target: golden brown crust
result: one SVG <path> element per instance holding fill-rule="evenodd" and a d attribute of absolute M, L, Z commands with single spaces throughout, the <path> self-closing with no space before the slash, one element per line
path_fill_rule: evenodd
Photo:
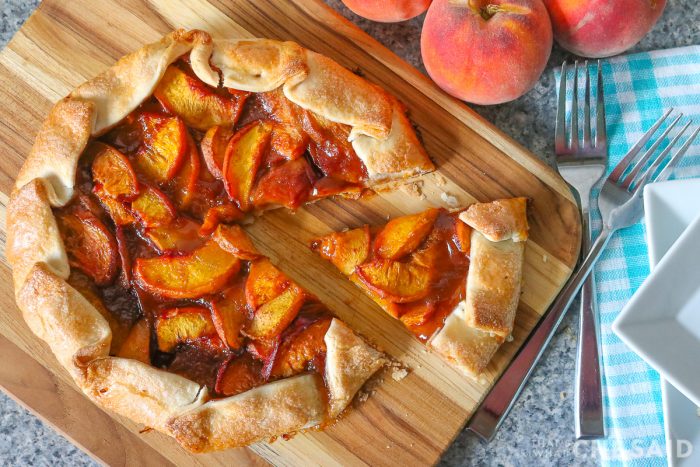
<path fill-rule="evenodd" d="M 490 240 L 496 242 L 508 239 L 518 242 L 526 241 L 528 237 L 527 206 L 527 198 L 520 197 L 498 200 L 487 203 L 476 203 L 460 214 L 460 219 L 471 227 L 480 232 Z"/>
<path fill-rule="evenodd" d="M 426 153 L 405 113 L 405 107 L 392 97 L 392 118 L 391 131 L 386 139 L 379 139 L 364 135 L 358 136 L 351 142 L 356 153 L 366 166 L 371 185 L 379 184 L 390 181 L 408 178 L 433 171 L 435 167 Z"/>
<path fill-rule="evenodd" d="M 108 355 L 112 336 L 108 323 L 92 305 L 63 279 L 55 275 L 44 262 L 33 265 L 21 287 L 16 293 L 16 300 L 26 322 L 34 334 L 46 342 L 59 361 L 79 384 L 84 378 L 85 367 L 94 359 Z"/>
<path fill-rule="evenodd" d="M 53 274 L 62 279 L 67 279 L 70 272 L 68 261 L 61 237 L 49 203 L 46 186 L 38 180 L 33 180 L 12 193 L 8 204 L 7 215 L 8 232 L 5 255 L 12 266 L 14 287 L 17 294 L 32 268 L 38 263 L 44 263 Z"/>
<path fill-rule="evenodd" d="M 308 68 L 304 59 L 304 48 L 293 42 L 283 42 L 266 39 L 249 39 L 230 41 L 215 41 L 210 63 L 220 70 L 223 85 L 230 88 L 253 92 L 266 92 L 271 91 L 285 84 L 292 85 L 304 79 L 308 74 Z M 207 68 L 204 62 L 200 62 L 194 70 L 203 81 L 207 76 L 200 74 L 199 69 L 203 70 Z M 207 82 L 211 85 L 218 86 L 218 83 Z"/>
<path fill-rule="evenodd" d="M 465 304 L 463 300 L 447 318 L 442 329 L 435 334 L 428 344 L 432 348 L 436 351 L 451 364 L 468 376 L 477 379 L 486 367 L 504 339 L 489 332 L 483 332 L 468 325 L 465 318 L 466 310 Z"/>
<path fill-rule="evenodd" d="M 39 180 L 46 185 L 48 199 L 53 206 L 61 206 L 67 203 L 72 196 L 77 162 L 89 139 L 95 115 L 92 102 L 77 99 L 65 98 L 55 104 L 38 133 L 33 146 L 17 177 L 14 187 L 19 188 L 34 180 Z"/>
<path fill-rule="evenodd" d="M 93 136 L 101 134 L 119 122 L 151 95 L 166 69 L 168 65 L 200 43 L 207 44 L 212 40 L 206 32 L 196 30 L 190 31 L 178 30 L 165 36 L 158 42 L 149 44 L 134 52 L 123 57 L 112 66 L 96 77 L 82 84 L 71 93 L 70 97 L 92 102 L 95 108 L 96 118 L 92 132 Z"/>
<path fill-rule="evenodd" d="M 333 319 L 324 339 L 327 351 L 325 375 L 329 393 L 329 416 L 334 419 L 345 409 L 357 392 L 374 373 L 388 362 L 383 354 L 370 346 L 358 336 L 345 324 L 337 319 Z"/>
<path fill-rule="evenodd" d="M 81 389 L 97 404 L 144 425 L 168 433 L 166 425 L 168 420 L 176 414 L 201 405 L 207 397 L 207 389 L 181 376 L 158 369 L 136 360 L 114 357 L 96 359 L 87 365 L 85 377 Z"/>
<path fill-rule="evenodd" d="M 476 378 L 484 370 L 502 342 L 511 335 L 521 291 L 525 244 L 527 237 L 527 198 L 514 198 L 474 204 L 460 214 L 460 219 L 472 227 L 470 246 L 470 263 L 466 286 L 466 297 L 447 318 L 442 329 L 435 334 L 429 344 L 447 360 L 469 376 Z"/>
<path fill-rule="evenodd" d="M 379 139 L 385 139 L 390 133 L 392 122 L 392 108 L 390 96 L 382 89 L 358 76 L 327 57 L 308 50 L 304 50 L 308 74 L 306 78 L 296 83 L 285 83 L 284 90 L 286 97 L 303 108 L 318 114 L 331 121 L 353 126 L 348 139 L 352 140 L 359 135 L 367 135 Z"/>
<path fill-rule="evenodd" d="M 517 242 L 510 240 L 495 242 L 491 241 L 474 229 L 471 236 L 470 265 L 466 289 L 466 321 L 469 326 L 482 331 L 490 332 L 505 338 L 509 336 L 512 332 L 514 320 L 520 295 L 525 242 Z"/>
<path fill-rule="evenodd" d="M 304 374 L 264 385 L 225 399 L 211 401 L 174 417 L 167 422 L 167 430 L 186 448 L 194 452 L 203 452 L 243 446 L 287 433 L 291 433 L 314 426 L 322 422 L 325 416 L 325 405 L 320 382 L 315 374 Z"/>

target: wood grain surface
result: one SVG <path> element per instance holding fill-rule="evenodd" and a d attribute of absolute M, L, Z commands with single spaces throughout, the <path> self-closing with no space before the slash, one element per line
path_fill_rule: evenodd
<path fill-rule="evenodd" d="M 371 396 L 326 431 L 296 435 L 292 440 L 254 445 L 250 450 L 273 464 L 416 465 L 436 462 L 525 339 L 569 275 L 578 255 L 580 236 L 579 216 L 566 185 L 553 171 L 462 104 L 443 93 L 425 77 L 318 0 L 271 1 L 197 0 L 70 0 L 45 0 L 0 55 L 0 212 L 2 216 L 14 180 L 41 123 L 53 103 L 83 81 L 99 73 L 123 55 L 177 27 L 206 29 L 216 37 L 264 37 L 292 40 L 332 58 L 392 92 L 405 103 L 439 171 L 422 179 L 425 200 L 398 190 L 358 202 L 326 200 L 293 213 L 283 210 L 271 211 L 247 229 L 260 249 L 301 285 L 319 296 L 338 316 L 410 369 L 408 377 L 396 382 L 387 372 L 376 377 Z M 309 238 L 342 228 L 386 222 L 387 218 L 445 205 L 444 192 L 456 198 L 461 205 L 504 197 L 527 196 L 533 200 L 530 216 L 531 236 L 526 252 L 525 284 L 512 341 L 504 345 L 490 364 L 484 382 L 476 383 L 458 373 L 428 351 L 333 267 L 307 249 Z M 112 414 L 106 414 L 81 395 L 45 345 L 30 333 L 14 303 L 9 269 L 4 258 L 0 268 L 0 347 L 6 363 L 0 370 L 1 387 L 97 459 L 111 465 L 242 465 L 264 463 L 246 448 L 205 455 L 189 455 L 175 441 Z M 0 239 L 5 243 L 4 219 Z"/>

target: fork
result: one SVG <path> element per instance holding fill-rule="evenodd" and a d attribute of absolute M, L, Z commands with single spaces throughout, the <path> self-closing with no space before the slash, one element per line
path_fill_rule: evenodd
<path fill-rule="evenodd" d="M 570 139 L 567 141 L 566 115 L 567 61 L 562 64 L 555 135 L 555 150 L 558 171 L 570 186 L 579 203 L 581 211 L 582 237 L 582 253 L 586 253 L 590 247 L 591 236 L 590 227 L 591 221 L 589 207 L 591 190 L 604 175 L 607 164 L 607 144 L 604 99 L 601 64 L 597 61 L 597 83 L 595 143 L 591 137 L 591 91 L 588 61 L 584 61 L 585 77 L 585 87 L 583 127 L 583 141 L 579 145 L 578 124 L 578 78 L 579 62 L 574 61 L 573 90 L 571 102 L 571 118 Z M 597 317 L 596 311 L 594 278 L 592 274 L 586 281 L 582 288 L 576 363 L 574 398 L 575 433 L 577 439 L 593 439 L 605 437 L 603 415 L 602 388 Z"/>
<path fill-rule="evenodd" d="M 627 154 L 606 179 L 599 195 L 599 208 L 603 222 L 602 230 L 592 245 L 587 255 L 569 279 L 532 334 L 473 415 L 466 428 L 489 442 L 510 410 L 528 378 L 556 331 L 572 302 L 615 231 L 632 225 L 640 219 L 643 213 L 642 189 L 650 182 L 666 180 L 699 133 L 700 127 L 694 130 L 687 140 L 672 156 L 663 169 L 659 171 L 664 160 L 691 124 L 687 123 L 653 161 L 649 164 L 656 150 L 668 134 L 668 128 L 640 158 L 641 151 L 672 111 L 667 111 Z"/>

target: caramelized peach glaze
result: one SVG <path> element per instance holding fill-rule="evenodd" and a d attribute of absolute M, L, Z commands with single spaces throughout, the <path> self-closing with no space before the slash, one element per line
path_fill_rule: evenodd
<path fill-rule="evenodd" d="M 466 278 L 469 266 L 470 227 L 458 219 L 459 213 L 451 213 L 443 209 L 430 209 L 419 214 L 397 218 L 388 223 L 385 227 L 372 229 L 368 227 L 331 234 L 313 241 L 311 247 L 346 274 L 388 313 L 400 320 L 420 341 L 425 342 L 439 329 L 443 326 L 446 318 L 465 297 L 466 289 Z"/>
<path fill-rule="evenodd" d="M 69 281 L 105 316 L 113 330 L 112 354 L 143 361 L 207 385 L 216 397 L 233 395 L 275 379 L 309 371 L 323 373 L 325 354 L 324 336 L 333 316 L 318 300 L 295 284 L 257 251 L 243 231 L 236 224 L 249 212 L 277 206 L 295 208 L 311 200 L 338 194 L 357 197 L 365 192 L 366 169 L 347 141 L 350 127 L 322 119 L 288 101 L 280 91 L 257 94 L 209 87 L 194 76 L 185 60 L 169 67 L 153 95 L 107 134 L 90 143 L 79 163 L 75 200 L 55 212 L 73 271 Z"/>

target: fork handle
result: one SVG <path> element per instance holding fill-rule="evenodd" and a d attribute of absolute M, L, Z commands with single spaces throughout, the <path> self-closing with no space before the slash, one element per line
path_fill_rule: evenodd
<path fill-rule="evenodd" d="M 592 246 L 587 255 L 578 268 L 569 279 L 536 328 L 478 408 L 469 421 L 468 429 L 489 442 L 511 409 L 535 366 L 557 330 L 562 320 L 608 242 L 612 233 L 608 228 L 604 227 Z"/>
<path fill-rule="evenodd" d="M 599 354 L 598 322 L 596 310 L 595 283 L 594 276 L 592 273 L 584 282 L 581 292 L 581 306 L 579 320 L 579 329 L 577 347 L 574 398 L 574 410 L 576 439 L 597 439 L 605 437 L 602 390 L 601 369 Z M 586 253 L 590 247 L 591 236 L 589 212 L 584 212 L 582 218 L 583 241 L 582 247 Z"/>

